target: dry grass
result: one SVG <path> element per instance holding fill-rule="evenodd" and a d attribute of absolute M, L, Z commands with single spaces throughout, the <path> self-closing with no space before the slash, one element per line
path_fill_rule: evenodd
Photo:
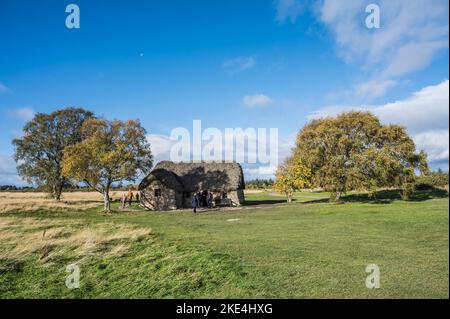
<path fill-rule="evenodd" d="M 265 192 L 265 190 L 257 189 L 245 189 L 244 192 L 244 194 L 257 194 Z"/>
<path fill-rule="evenodd" d="M 6 217 L 0 219 L 0 269 L 21 263 L 30 258 L 35 258 L 40 263 L 44 265 L 48 264 L 60 257 L 71 256 L 80 262 L 98 254 L 109 256 L 120 256 L 126 253 L 130 243 L 146 237 L 151 233 L 151 229 L 141 228 L 126 224 L 117 225 L 108 223 L 95 224 L 95 228 L 83 226 L 80 222 L 70 221 L 58 221 L 47 219 Z"/>
<path fill-rule="evenodd" d="M 48 197 L 48 194 L 40 192 L 0 192 L 0 213 L 19 211 L 23 212 L 36 211 L 41 209 L 73 211 L 77 210 L 81 211 L 93 208 L 102 205 L 103 201 L 102 195 L 97 192 L 67 192 L 62 194 L 61 202 Z M 118 200 L 123 192 L 121 191 L 113 191 L 110 195 L 114 200 Z M 245 194 L 257 194 L 265 192 L 261 190 L 252 190 L 245 190 Z"/>
<path fill-rule="evenodd" d="M 33 192 L 0 192 L 0 213 L 14 211 L 34 211 L 45 208 L 55 210 L 84 210 L 99 206 L 102 202 L 102 194 L 95 192 L 71 192 L 63 193 L 61 201 L 57 201 L 48 197 L 47 193 Z M 111 192 L 110 196 L 114 199 L 118 199 L 122 192 Z"/>

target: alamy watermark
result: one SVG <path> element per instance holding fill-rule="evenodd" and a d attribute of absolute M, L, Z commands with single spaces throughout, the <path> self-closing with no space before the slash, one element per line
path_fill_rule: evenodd
<path fill-rule="evenodd" d="M 365 24 L 367 28 L 372 29 L 374 28 L 379 29 L 380 27 L 380 9 L 379 5 L 373 3 L 367 5 L 364 12 L 369 13 L 365 20 Z M 70 14 L 66 17 L 65 24 L 68 29 L 80 29 L 80 9 L 78 5 L 73 3 L 66 6 L 65 12 Z"/>
<path fill-rule="evenodd" d="M 80 288 L 80 277 L 81 273 L 80 272 L 80 267 L 76 264 L 70 264 L 66 266 L 66 271 L 68 274 L 65 283 L 67 288 L 70 289 L 76 289 Z"/>
<path fill-rule="evenodd" d="M 365 283 L 367 288 L 370 289 L 376 289 L 380 288 L 380 269 L 378 265 L 374 264 L 368 264 L 365 270 L 367 274 L 368 272 L 369 274 L 366 278 Z"/>
<path fill-rule="evenodd" d="M 367 28 L 371 29 L 376 28 L 374 29 L 379 29 L 380 27 L 380 7 L 376 4 L 369 4 L 368 6 L 367 4 L 365 11 L 370 14 L 366 17 L 365 23 Z"/>
<path fill-rule="evenodd" d="M 170 139 L 173 143 L 170 149 L 170 160 L 175 162 L 190 161 L 200 161 L 235 162 L 250 164 L 257 164 L 269 167 L 278 167 L 278 128 L 226 128 L 222 130 L 212 127 L 203 129 L 201 120 L 193 120 L 192 130 L 183 127 L 179 127 L 172 130 L 170 135 Z"/>
<path fill-rule="evenodd" d="M 80 27 L 80 9 L 78 5 L 74 4 L 70 4 L 66 6 L 65 11 L 65 12 L 70 14 L 66 17 L 65 24 L 68 29 L 79 29 Z"/>

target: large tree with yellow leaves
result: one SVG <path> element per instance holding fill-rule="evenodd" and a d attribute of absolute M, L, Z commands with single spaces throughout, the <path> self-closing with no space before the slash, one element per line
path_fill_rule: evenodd
<path fill-rule="evenodd" d="M 139 174 L 149 172 L 152 166 L 153 160 L 149 144 L 146 138 L 146 132 L 139 122 L 131 120 L 124 122 L 116 120 L 114 121 L 109 121 L 102 119 L 89 119 L 83 124 L 82 131 L 84 138 L 82 141 L 74 145 L 66 147 L 64 151 L 62 170 L 63 176 L 79 182 L 83 182 L 93 189 L 101 193 L 104 199 L 104 207 L 105 211 L 110 211 L 110 198 L 109 193 L 112 185 L 124 180 L 129 181 L 134 181 Z"/>
<path fill-rule="evenodd" d="M 417 152 L 414 142 L 403 127 L 391 124 L 383 125 L 376 116 L 368 112 L 349 112 L 332 117 L 317 119 L 308 123 L 298 134 L 293 156 L 309 167 L 312 174 L 311 179 L 312 185 L 330 191 L 332 200 L 339 200 L 341 195 L 349 190 L 362 188 L 374 191 L 380 187 L 402 187 L 402 195 L 407 199 L 412 189 L 416 171 L 427 172 L 428 170 L 425 151 Z"/>

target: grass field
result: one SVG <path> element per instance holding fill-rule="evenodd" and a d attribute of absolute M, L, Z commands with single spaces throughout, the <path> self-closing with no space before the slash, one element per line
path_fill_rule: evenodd
<path fill-rule="evenodd" d="M 126 212 L 117 211 L 111 215 L 101 213 L 101 198 L 89 195 L 66 194 L 63 206 L 53 206 L 37 195 L 19 194 L 14 203 L 0 206 L 0 298 L 6 298 L 254 298 L 449 298 L 449 217 L 448 196 L 442 192 L 418 192 L 411 201 L 398 200 L 395 192 L 381 192 L 376 201 L 369 201 L 365 195 L 349 193 L 344 204 L 331 204 L 326 201 L 327 193 L 307 192 L 297 193 L 293 203 L 287 204 L 282 197 L 270 191 L 246 193 L 247 204 L 242 208 L 219 211 L 202 212 L 195 215 L 189 211 L 163 212 L 149 212 L 140 210 L 137 206 Z M 368 264 L 378 264 L 381 274 L 381 289 L 368 289 L 365 285 L 366 274 L 365 269 Z M 65 286 L 67 265 L 75 263 L 80 267 L 81 280 L 79 289 L 69 289 Z"/>

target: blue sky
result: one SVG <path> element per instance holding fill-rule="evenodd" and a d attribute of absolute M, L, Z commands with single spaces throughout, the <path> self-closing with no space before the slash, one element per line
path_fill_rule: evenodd
<path fill-rule="evenodd" d="M 49 112 L 65 106 L 81 106 L 112 119 L 139 118 L 146 129 L 158 160 L 167 157 L 168 136 L 174 127 L 191 128 L 193 119 L 201 119 L 203 127 L 216 127 L 222 130 L 227 127 L 279 128 L 279 157 L 287 155 L 297 132 L 309 119 L 350 109 L 368 109 L 379 115 L 383 122 L 395 122 L 406 126 L 418 146 L 429 152 L 432 166 L 448 170 L 448 70 L 449 66 L 448 29 L 448 0 L 335 1 L 256 0 L 198 1 L 103 1 L 95 0 L 59 1 L 43 0 L 39 1 L 3 0 L 0 4 L 0 89 L 0 184 L 21 182 L 15 172 L 11 139 L 20 135 L 23 124 L 37 112 Z M 381 29 L 367 29 L 365 6 L 374 2 L 380 6 Z M 80 29 L 67 29 L 65 8 L 71 2 L 80 7 Z M 251 167 L 245 170 L 248 179 L 259 175 Z"/>

